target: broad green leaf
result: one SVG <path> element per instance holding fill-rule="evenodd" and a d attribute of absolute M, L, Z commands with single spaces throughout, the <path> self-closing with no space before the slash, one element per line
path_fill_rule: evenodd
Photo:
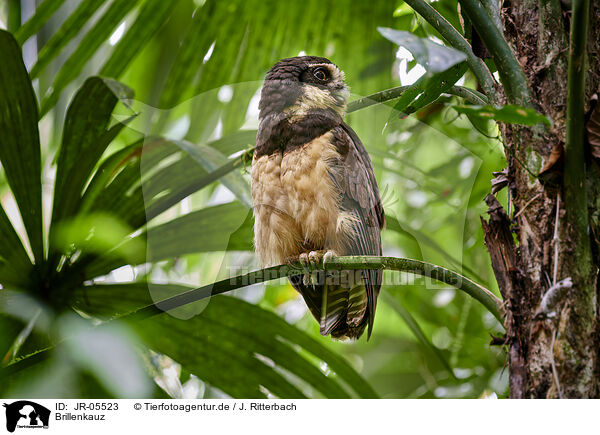
<path fill-rule="evenodd" d="M 340 385 L 340 379 L 361 396 L 374 397 L 374 393 L 360 376 L 347 363 L 314 340 L 268 311 L 238 299 L 226 296 L 212 298 L 200 314 L 187 320 L 181 320 L 167 314 L 161 314 L 134 324 L 149 346 L 156 351 L 167 354 L 203 380 L 235 397 L 263 397 L 260 384 L 279 397 L 303 397 L 303 392 L 286 376 L 281 376 L 271 368 L 271 364 L 291 373 L 328 397 L 349 397 L 349 393 Z M 183 286 L 140 283 L 131 284 L 99 285 L 82 288 L 77 294 L 77 308 L 95 315 L 97 309 L 102 313 L 116 312 L 123 312 L 122 307 L 134 308 L 137 296 L 138 306 L 151 304 L 150 290 L 155 297 L 162 293 L 166 296 L 182 291 Z M 327 376 L 318 367 L 319 361 L 314 360 L 322 360 L 337 374 Z M 157 331 L 170 331 L 166 335 Z"/>
<path fill-rule="evenodd" d="M 138 142 L 105 159 L 92 179 L 83 197 L 82 211 L 89 213 L 113 213 L 132 229 L 136 229 L 191 194 L 216 181 L 222 176 L 242 166 L 240 158 L 230 160 L 215 171 L 208 173 L 192 158 L 171 142 L 159 139 L 150 139 L 145 142 Z M 125 264 L 120 260 L 83 255 L 68 273 L 90 279 L 108 272 Z M 240 228 L 236 236 L 231 239 L 230 249 L 246 249 L 250 229 L 246 225 Z M 168 165 L 164 164 L 165 159 L 171 159 L 178 155 L 178 159 Z M 245 214 L 240 220 L 239 227 L 244 221 Z M 226 242 L 219 250 L 227 248 Z"/>
<path fill-rule="evenodd" d="M 492 119 L 500 122 L 527 125 L 534 125 L 540 122 L 550 126 L 551 122 L 547 117 L 539 113 L 535 109 L 512 105 L 506 105 L 501 107 L 487 106 L 451 106 L 459 113 L 469 115 L 483 119 Z"/>
<path fill-rule="evenodd" d="M 129 64 L 141 51 L 144 46 L 169 16 L 171 12 L 176 5 L 176 1 L 152 0 L 147 0 L 142 6 L 138 15 L 135 21 L 119 41 L 111 55 L 102 68 L 99 75 L 109 77 L 118 78 L 125 70 Z"/>
<path fill-rule="evenodd" d="M 9 287 L 0 290 L 0 325 L 7 330 L 2 329 L 3 340 L 0 340 L 0 347 L 10 343 L 10 354 L 0 353 L 0 367 L 25 355 L 50 345 L 48 334 L 54 316 L 52 310 L 26 292 L 13 290 Z"/>
<path fill-rule="evenodd" d="M 217 140 L 208 143 L 207 145 L 219 150 L 223 155 L 228 156 L 240 151 L 255 146 L 257 130 L 241 130 L 237 132 L 232 133 Z"/>
<path fill-rule="evenodd" d="M 219 20 L 220 16 L 216 16 L 212 13 L 215 9 L 217 3 L 213 0 L 208 0 L 204 5 L 195 11 L 191 24 L 183 40 L 163 89 L 160 100 L 160 107 L 169 108 L 178 103 L 182 98 L 186 89 L 193 85 L 198 78 L 199 72 L 201 72 L 204 58 L 214 40 L 211 30 L 211 23 L 214 27 L 214 20 Z M 221 15 L 225 12 L 221 7 Z"/>
<path fill-rule="evenodd" d="M 410 32 L 397 30 L 383 27 L 377 27 L 382 36 L 398 45 L 407 49 L 414 57 L 417 62 L 426 69 L 428 73 L 432 74 L 444 71 L 453 66 L 466 60 L 466 55 L 460 51 L 450 47 L 443 46 L 433 42 L 426 38 L 420 38 Z"/>
<path fill-rule="evenodd" d="M 80 3 L 76 10 L 67 18 L 61 26 L 41 49 L 38 54 L 38 58 L 36 63 L 31 70 L 31 77 L 34 78 L 38 77 L 40 72 L 56 57 L 58 56 L 61 51 L 81 30 L 86 23 L 106 0 L 88 0 Z M 45 0 L 47 2 L 52 0 Z"/>
<path fill-rule="evenodd" d="M 147 182 L 143 186 L 146 203 L 146 215 L 148 220 L 152 219 L 193 193 L 200 190 L 234 171 L 242 169 L 244 161 L 243 155 L 225 161 L 223 165 L 210 172 L 206 172 L 201 165 L 184 152 L 184 158 L 179 162 L 168 167 L 154 176 Z M 236 174 L 232 184 L 233 192 L 239 191 L 240 197 L 247 197 L 247 184 L 243 179 L 240 174 Z M 143 154 L 142 159 L 142 171 L 148 170 L 149 166 Z M 161 191 L 167 193 L 160 196 L 154 194 Z M 227 186 L 228 180 L 222 183 Z M 212 163 L 205 162 L 207 166 Z M 216 158 L 213 162 L 219 162 Z M 151 195 L 148 194 L 146 188 Z"/>
<path fill-rule="evenodd" d="M 65 315 L 59 321 L 59 329 L 66 350 L 81 369 L 93 374 L 115 397 L 126 398 L 140 398 L 147 397 L 153 389 L 151 380 L 146 373 L 143 366 L 143 361 L 134 348 L 140 345 L 139 340 L 130 328 L 117 322 L 112 322 L 101 327 L 91 327 L 89 323 L 74 315 Z"/>
<path fill-rule="evenodd" d="M 25 23 L 21 26 L 15 34 L 15 38 L 19 43 L 21 45 L 28 39 L 39 31 L 48 21 L 52 16 L 61 6 L 66 0 L 45 0 L 37 7 L 33 16 Z"/>
<path fill-rule="evenodd" d="M 86 188 L 81 200 L 80 212 L 84 213 L 90 210 L 98 196 L 117 174 L 133 162 L 136 162 L 141 154 L 144 140 L 142 139 L 112 154 L 104 160 L 95 172 L 90 182 Z"/>
<path fill-rule="evenodd" d="M 154 303 L 154 299 L 161 300 L 189 290 L 189 286 L 174 284 L 157 284 L 140 281 L 136 282 L 117 284 L 97 284 L 85 286 L 80 286 L 74 291 L 71 303 L 73 307 L 103 320 L 107 320 L 117 316 L 122 316 L 130 313 L 140 308 Z"/>
<path fill-rule="evenodd" d="M 110 143 L 125 125 L 121 123 L 109 128 L 112 111 L 120 98 L 132 96 L 132 91 L 118 83 L 96 77 L 92 77 L 87 80 L 74 97 L 67 111 L 63 132 L 62 142 L 58 153 L 52 222 L 55 223 L 61 219 L 73 215 L 76 211 L 86 183 L 90 178 L 93 170 L 102 155 Z"/>
<path fill-rule="evenodd" d="M 92 210 L 105 212 L 113 210 L 120 201 L 129 202 L 134 202 L 143 209 L 143 198 L 140 192 L 132 192 L 133 187 L 140 182 L 140 158 L 145 146 L 147 151 L 158 148 L 165 149 L 162 145 L 166 142 L 159 139 L 141 139 L 105 158 L 98 168 L 86 189 L 81 202 L 81 212 L 88 212 Z M 136 227 L 132 222 L 133 218 L 126 218 L 128 224 Z M 120 197 L 113 196 L 112 194 L 121 195 Z M 139 210 L 136 215 L 140 214 Z"/>
<path fill-rule="evenodd" d="M 249 347 L 248 338 L 227 329 L 224 325 L 196 318 L 186 321 L 173 318 L 164 313 L 141 324 L 138 332 L 152 350 L 165 354 L 181 364 L 188 371 L 233 397 L 242 398 L 265 398 L 268 392 L 282 398 L 305 398 L 304 394 L 283 376 L 257 357 L 254 349 Z M 168 335 L 163 333 L 168 330 Z"/>
<path fill-rule="evenodd" d="M 424 90 L 423 94 L 419 96 L 417 100 L 410 105 L 405 111 L 411 113 L 417 111 L 438 99 L 441 95 L 447 91 L 465 74 L 468 69 L 466 62 L 462 62 L 426 80 L 424 84 Z"/>
<path fill-rule="evenodd" d="M 3 55 L 4 60 L 0 73 L 0 129 L 2 133 L 0 137 L 0 161 L 10 187 L 18 205 L 36 263 L 41 263 L 43 259 L 41 177 L 41 154 L 37 121 L 38 117 L 37 105 L 34 91 L 21 56 L 21 49 L 12 35 L 0 29 L 0 51 Z M 19 249 L 16 243 L 14 248 Z"/>
<path fill-rule="evenodd" d="M 252 215 L 244 206 L 237 202 L 203 208 L 149 229 L 145 232 L 124 242 L 117 247 L 107 251 L 93 261 L 85 262 L 85 277 L 91 278 L 109 273 L 110 271 L 127 264 L 140 264 L 146 261 L 154 262 L 193 253 L 224 251 L 251 251 L 253 247 L 253 226 Z M 146 255 L 146 251 L 140 251 L 144 243 L 147 243 L 147 256 L 142 258 L 139 253 Z M 134 260 L 123 255 L 123 253 L 135 256 Z"/>
<path fill-rule="evenodd" d="M 114 30 L 130 11 L 135 7 L 138 0 L 114 0 L 110 6 L 90 31 L 86 34 L 73 53 L 65 62 L 59 71 L 53 83 L 51 93 L 42 100 L 40 115 L 43 116 L 55 104 L 64 88 L 73 80 L 77 77 L 88 61 L 98 49 L 108 38 Z"/>
<path fill-rule="evenodd" d="M 18 284 L 26 282 L 32 265 L 20 239 L 11 223 L 2 206 L 0 204 L 0 282 L 5 283 Z"/>
<path fill-rule="evenodd" d="M 97 213 L 86 215 L 79 215 L 74 218 L 61 221 L 55 226 L 52 243 L 54 247 L 64 254 L 69 255 L 81 251 L 87 254 L 105 255 L 110 258 L 115 257 L 120 259 L 126 264 L 137 264 L 145 262 L 145 245 L 143 241 L 137 238 L 127 239 L 127 236 L 133 232 L 131 228 L 124 224 L 115 216 L 103 213 Z M 124 239 L 128 241 L 123 243 Z"/>
<path fill-rule="evenodd" d="M 146 222 L 169 208 L 190 194 L 215 181 L 217 178 L 210 177 L 199 164 L 171 142 L 161 139 L 148 139 L 144 142 L 139 142 L 119 152 L 118 156 L 109 156 L 101 165 L 98 173 L 90 183 L 89 191 L 84 194 L 85 209 L 94 212 L 99 211 L 115 213 L 127 224 L 134 228 L 138 228 Z"/>
<path fill-rule="evenodd" d="M 229 162 L 227 158 L 217 150 L 208 146 L 195 145 L 184 141 L 174 141 L 174 143 L 191 156 L 196 161 L 201 164 L 204 169 L 209 173 L 215 171 Z M 218 180 L 224 185 L 237 197 L 239 201 L 249 209 L 252 209 L 252 201 L 249 183 L 244 179 L 239 171 L 232 171 Z"/>
<path fill-rule="evenodd" d="M 70 104 L 66 115 L 62 141 L 58 154 L 51 229 L 50 234 L 51 247 L 55 240 L 54 233 L 56 225 L 63 220 L 72 216 L 76 213 L 79 207 L 84 188 L 100 158 L 110 143 L 125 125 L 121 123 L 109 128 L 111 114 L 119 98 L 127 98 L 131 91 L 118 83 L 109 80 L 93 77 L 86 81 L 77 93 Z"/>
<path fill-rule="evenodd" d="M 240 233 L 233 247 L 229 244 L 232 236 L 244 223 L 249 213 L 248 209 L 236 202 L 209 207 L 190 213 L 148 230 L 146 235 L 148 244 L 148 261 L 157 261 L 192 253 L 216 251 L 225 251 L 227 247 L 238 249 L 252 250 L 252 232 L 245 229 L 244 240 L 240 240 Z"/>
<path fill-rule="evenodd" d="M 221 304 L 224 312 L 236 313 L 241 318 L 251 318 L 259 324 L 264 324 L 267 329 L 282 331 L 279 335 L 282 339 L 301 347 L 308 353 L 325 362 L 332 371 L 362 398 L 378 398 L 377 394 L 365 379 L 350 366 L 346 360 L 308 335 L 289 324 L 279 317 L 268 311 L 231 297 L 224 296 Z M 260 327 L 252 331 L 260 335 Z M 218 299 L 213 298 L 209 307 Z M 239 327 L 245 327 L 243 323 Z"/>
<path fill-rule="evenodd" d="M 395 104 L 392 112 L 390 115 L 390 120 L 400 115 L 402 116 L 413 113 L 433 102 L 442 94 L 448 90 L 464 75 L 468 68 L 466 62 L 455 65 L 444 71 L 436 74 L 423 76 L 408 89 L 403 93 Z"/>
<path fill-rule="evenodd" d="M 208 173 L 193 159 L 172 142 L 162 139 L 150 138 L 132 145 L 113 156 L 109 156 L 101 165 L 98 172 L 92 180 L 84 196 L 85 210 L 117 213 L 128 225 L 137 228 L 169 208 L 187 196 L 213 182 L 219 178 Z"/>

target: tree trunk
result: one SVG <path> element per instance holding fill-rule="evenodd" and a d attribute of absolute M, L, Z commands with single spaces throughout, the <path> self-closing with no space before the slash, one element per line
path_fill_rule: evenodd
<path fill-rule="evenodd" d="M 567 183 L 581 174 L 565 173 L 569 166 L 562 163 L 571 156 L 561 157 L 566 137 L 567 79 L 569 56 L 569 37 L 571 18 L 570 1 L 552 0 L 507 0 L 502 3 L 501 12 L 505 36 L 525 72 L 531 93 L 531 104 L 553 121 L 553 128 L 501 125 L 508 165 L 508 186 L 513 210 L 507 213 L 493 197 L 488 197 L 491 218 L 483 226 L 495 274 L 506 304 L 507 344 L 509 348 L 510 393 L 513 398 L 599 397 L 600 345 L 598 330 L 598 270 L 595 216 L 600 212 L 596 205 L 600 200 L 598 163 L 586 157 L 585 179 L 588 186 L 574 186 Z M 600 0 L 594 0 L 591 5 L 587 48 L 586 81 L 586 112 L 590 107 L 592 97 L 600 88 Z M 572 195 L 579 187 L 587 196 L 590 220 L 585 215 L 584 232 L 577 231 L 576 199 Z M 548 290 L 566 278 L 571 278 L 572 288 L 566 280 L 549 296 Z"/>

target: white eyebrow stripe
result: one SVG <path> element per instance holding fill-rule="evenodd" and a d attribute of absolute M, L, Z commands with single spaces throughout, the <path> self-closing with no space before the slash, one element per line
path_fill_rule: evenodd
<path fill-rule="evenodd" d="M 339 69 L 336 65 L 329 63 L 319 63 L 317 64 L 310 64 L 311 67 L 324 67 L 328 69 L 334 79 L 343 81 L 345 80 L 345 76 L 344 72 Z"/>

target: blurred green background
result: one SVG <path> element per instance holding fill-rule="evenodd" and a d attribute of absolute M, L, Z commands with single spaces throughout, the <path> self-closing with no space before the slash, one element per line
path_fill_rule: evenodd
<path fill-rule="evenodd" d="M 300 297 L 285 280 L 254 285 L 142 321 L 104 321 L 166 297 L 258 268 L 251 244 L 252 228 L 247 159 L 239 158 L 254 144 L 259 87 L 266 71 L 281 58 L 305 54 L 328 57 L 344 71 L 354 99 L 396 86 L 412 84 L 422 71 L 407 52 L 380 36 L 377 26 L 406 30 L 438 42 L 439 34 L 400 2 L 339 0 L 276 1 L 124 0 L 2 0 L 0 26 L 15 35 L 39 106 L 38 120 L 25 113 L 6 135 L 23 138 L 22 129 L 39 129 L 39 145 L 13 142 L 40 156 L 39 170 L 23 168 L 23 178 L 39 173 L 42 227 L 39 237 L 21 217 L 25 193 L 18 193 L 17 178 L 6 175 L 20 160 L 31 162 L 25 150 L 11 162 L 0 155 L 5 171 L 0 171 L 0 200 L 27 253 L 18 267 L 10 243 L 0 246 L 6 267 L 0 274 L 0 301 L 3 363 L 18 367 L 0 383 L 2 397 L 322 397 L 447 398 L 506 395 L 508 375 L 504 350 L 489 345 L 491 333 L 501 334 L 502 327 L 479 303 L 447 286 L 395 272 L 385 272 L 372 338 L 343 344 L 322 336 Z M 383 233 L 384 255 L 415 258 L 453 269 L 497 293 L 480 223 L 493 172 L 503 169 L 505 162 L 495 127 L 480 122 L 475 125 L 449 107 L 463 100 L 446 94 L 409 117 L 399 117 L 388 104 L 376 105 L 350 114 L 347 118 L 371 154 L 389 221 Z M 431 4 L 459 29 L 456 1 L 440 0 Z M 21 63 L 6 35 L 2 46 L 9 66 Z M 211 177 L 211 172 L 237 159 L 241 163 L 224 177 Z M 458 83 L 476 89 L 474 77 L 468 71 Z M 3 98 L 20 82 L 4 85 Z"/>

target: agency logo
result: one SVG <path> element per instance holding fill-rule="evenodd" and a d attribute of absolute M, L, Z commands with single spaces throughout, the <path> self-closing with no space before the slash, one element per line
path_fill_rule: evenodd
<path fill-rule="evenodd" d="M 16 428 L 25 428 L 29 429 L 36 428 L 48 428 L 50 415 L 51 411 L 45 407 L 34 402 L 25 400 L 21 400 L 8 404 L 4 404 L 6 416 L 6 427 L 9 432 L 14 432 Z"/>

